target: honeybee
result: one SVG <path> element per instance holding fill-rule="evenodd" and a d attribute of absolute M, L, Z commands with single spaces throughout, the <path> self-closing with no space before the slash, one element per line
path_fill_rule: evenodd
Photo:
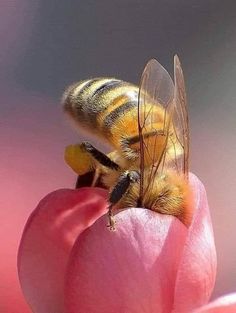
<path fill-rule="evenodd" d="M 169 74 L 157 60 L 151 59 L 144 68 L 139 87 L 127 82 L 114 78 L 94 78 L 78 82 L 70 86 L 63 95 L 63 104 L 64 110 L 78 126 L 108 143 L 113 148 L 112 152 L 106 155 L 88 142 L 66 147 L 65 158 L 67 162 L 79 175 L 78 184 L 86 178 L 93 176 L 92 186 L 104 185 L 109 191 L 109 199 L 108 216 L 110 229 L 114 229 L 115 223 L 113 213 L 114 209 L 124 209 L 130 207 L 143 207 L 164 214 L 168 214 L 178 217 L 187 227 L 191 223 L 191 191 L 188 183 L 189 139 L 189 128 L 184 78 L 179 58 L 174 56 L 174 83 Z"/>

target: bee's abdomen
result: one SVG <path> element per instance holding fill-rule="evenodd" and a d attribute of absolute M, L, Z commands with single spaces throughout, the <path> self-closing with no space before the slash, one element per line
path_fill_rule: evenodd
<path fill-rule="evenodd" d="M 135 86 L 126 82 L 113 78 L 95 78 L 75 83 L 64 92 L 63 99 L 64 109 L 80 126 L 85 128 L 91 132 L 99 132 L 100 135 L 107 133 L 112 127 L 121 113 L 123 114 L 127 112 L 137 105 L 138 88 Z"/>

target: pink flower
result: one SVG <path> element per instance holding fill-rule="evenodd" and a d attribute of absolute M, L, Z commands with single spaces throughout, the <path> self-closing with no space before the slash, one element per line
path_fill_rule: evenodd
<path fill-rule="evenodd" d="M 116 232 L 110 232 L 106 226 L 107 221 L 104 215 L 107 210 L 106 191 L 98 188 L 82 188 L 78 190 L 59 190 L 50 194 L 41 201 L 36 209 L 31 215 L 25 227 L 19 250 L 18 259 L 19 276 L 24 294 L 33 311 L 37 313 L 49 313 L 53 312 L 62 313 L 139 313 L 144 312 L 181 313 L 190 312 L 208 302 L 215 282 L 216 264 L 216 255 L 210 216 L 204 187 L 195 176 L 191 175 L 191 184 L 195 193 L 195 212 L 192 223 L 189 229 L 173 216 L 161 215 L 146 209 L 136 208 L 124 210 L 116 215 Z M 230 311 L 209 311 L 211 307 L 207 306 L 196 312 L 232 312 Z M 236 308 L 236 296 L 234 296 L 234 308 Z M 212 304 L 217 308 L 218 303 Z"/>
<path fill-rule="evenodd" d="M 194 313 L 235 313 L 236 311 L 236 293 L 233 293 L 219 298 L 211 303 L 196 310 Z"/>

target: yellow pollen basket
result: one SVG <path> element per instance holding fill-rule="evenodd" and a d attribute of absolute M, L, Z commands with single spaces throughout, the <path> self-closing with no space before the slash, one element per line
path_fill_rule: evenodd
<path fill-rule="evenodd" d="M 64 157 L 65 161 L 72 169 L 74 171 L 79 175 L 81 175 L 85 174 L 91 170 L 93 169 L 93 161 L 91 156 L 82 148 L 80 144 L 75 144 L 77 145 L 70 145 L 65 148 Z"/>

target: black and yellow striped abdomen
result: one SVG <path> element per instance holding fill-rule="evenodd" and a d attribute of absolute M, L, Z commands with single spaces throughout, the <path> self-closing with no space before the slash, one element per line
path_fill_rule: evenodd
<path fill-rule="evenodd" d="M 95 78 L 75 83 L 70 86 L 65 92 L 63 96 L 64 109 L 81 128 L 85 129 L 96 136 L 105 140 L 118 150 L 125 154 L 125 158 L 130 159 L 135 159 L 139 156 L 140 140 L 138 126 L 138 100 L 139 88 L 127 82 L 113 78 Z M 163 130 L 165 112 L 162 106 L 158 105 L 153 105 L 150 99 L 140 111 L 141 120 L 145 120 L 145 127 L 143 130 L 143 138 L 145 142 L 149 147 L 149 151 L 158 158 L 161 152 L 165 140 L 165 136 L 157 136 L 157 130 Z M 153 159 L 148 154 L 145 158 L 145 163 L 149 164 L 153 163 Z M 150 114 L 151 118 L 147 118 Z"/>
<path fill-rule="evenodd" d="M 97 134 L 100 138 L 102 137 L 116 147 L 119 148 L 121 140 L 124 134 L 131 136 L 134 136 L 138 134 L 138 124 L 137 120 L 138 110 L 138 95 L 139 89 L 135 85 L 113 78 L 95 78 L 76 83 L 70 86 L 65 92 L 63 97 L 64 109 L 81 127 L 86 129 L 93 134 Z"/>

